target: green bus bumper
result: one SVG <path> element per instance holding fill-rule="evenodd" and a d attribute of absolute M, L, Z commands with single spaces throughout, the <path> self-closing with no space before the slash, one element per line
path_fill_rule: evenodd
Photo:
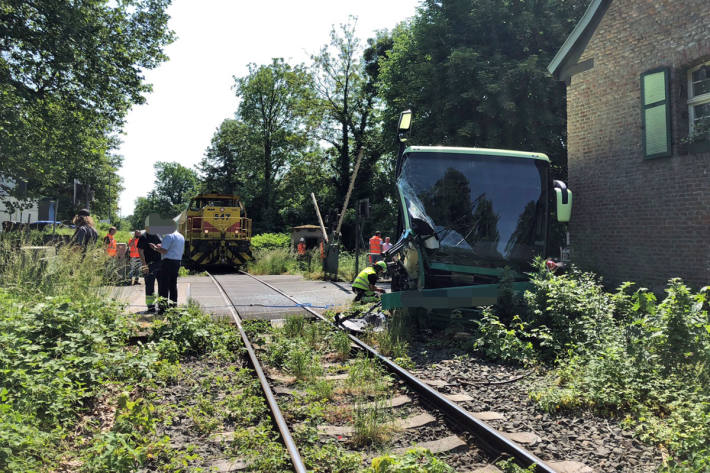
<path fill-rule="evenodd" d="M 498 283 L 481 285 L 454 287 L 446 288 L 405 291 L 382 294 L 382 309 L 389 310 L 397 308 L 416 307 L 430 309 L 448 309 L 492 305 L 497 302 L 499 287 Z M 520 294 L 530 287 L 530 282 L 514 282 L 512 285 L 514 293 Z"/>

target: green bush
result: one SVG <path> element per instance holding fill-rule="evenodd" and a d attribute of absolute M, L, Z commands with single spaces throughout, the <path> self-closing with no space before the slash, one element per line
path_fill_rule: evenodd
<path fill-rule="evenodd" d="M 511 322 L 507 325 L 500 321 L 497 315 L 493 314 L 490 307 L 485 307 L 482 312 L 481 319 L 475 321 L 477 328 L 474 337 L 473 348 L 487 357 L 492 359 L 524 364 L 530 363 L 537 357 L 532 342 L 528 340 L 527 325 L 516 314 Z"/>
<path fill-rule="evenodd" d="M 251 243 L 252 249 L 258 251 L 263 250 L 284 249 L 289 250 L 291 245 L 291 236 L 286 233 L 265 233 L 252 236 Z"/>
<path fill-rule="evenodd" d="M 177 349 L 180 357 L 197 356 L 215 352 L 229 359 L 237 356 L 241 343 L 237 334 L 227 322 L 219 323 L 214 322 L 211 315 L 204 313 L 196 306 L 170 308 L 166 311 L 164 319 L 154 322 L 151 340 L 161 344 L 161 350 L 167 354 L 172 350 Z M 175 346 L 167 346 L 167 340 L 175 341 Z"/>
<path fill-rule="evenodd" d="M 556 347 L 564 346 L 565 350 L 551 379 L 556 379 L 553 387 L 540 387 L 531 395 L 547 410 L 588 408 L 598 412 L 626 416 L 628 425 L 646 442 L 666 445 L 674 459 L 668 463 L 668 471 L 703 471 L 710 463 L 710 453 L 705 446 L 710 444 L 710 393 L 706 390 L 710 377 L 710 320 L 708 316 L 708 287 L 694 293 L 678 279 L 670 279 L 664 300 L 658 304 L 654 295 L 644 288 L 635 289 L 631 283 L 625 283 L 613 295 L 604 293 L 589 275 L 575 272 L 562 276 L 549 276 L 525 296 L 535 308 L 535 313 L 540 315 L 561 333 L 551 332 Z"/>

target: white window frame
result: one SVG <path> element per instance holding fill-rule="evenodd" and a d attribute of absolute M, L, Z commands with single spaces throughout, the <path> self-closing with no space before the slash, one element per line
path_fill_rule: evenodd
<path fill-rule="evenodd" d="M 693 95 L 693 88 L 692 73 L 706 66 L 710 66 L 710 62 L 705 62 L 694 67 L 688 70 L 687 81 L 688 79 L 688 102 L 687 100 L 688 108 L 689 126 L 690 136 L 694 135 L 695 128 L 694 121 L 695 123 L 694 106 L 710 103 L 710 92 L 696 96 Z"/>

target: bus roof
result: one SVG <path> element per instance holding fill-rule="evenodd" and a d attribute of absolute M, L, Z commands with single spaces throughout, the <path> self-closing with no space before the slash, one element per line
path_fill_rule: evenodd
<path fill-rule="evenodd" d="M 540 153 L 521 151 L 498 149 L 459 147 L 431 146 L 409 146 L 404 152 L 405 154 L 410 153 L 417 153 L 421 152 L 436 153 L 470 154 L 481 155 L 513 157 L 542 160 L 549 163 L 550 159 L 546 154 Z"/>

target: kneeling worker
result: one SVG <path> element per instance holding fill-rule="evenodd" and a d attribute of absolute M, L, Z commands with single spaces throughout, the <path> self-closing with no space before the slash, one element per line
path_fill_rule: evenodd
<path fill-rule="evenodd" d="M 383 261 L 379 261 L 372 266 L 367 267 L 360 272 L 352 283 L 352 290 L 356 295 L 354 301 L 357 302 L 374 302 L 378 300 L 376 293 L 385 293 L 384 289 L 379 288 L 375 285 L 381 275 L 387 270 L 387 264 Z"/>

